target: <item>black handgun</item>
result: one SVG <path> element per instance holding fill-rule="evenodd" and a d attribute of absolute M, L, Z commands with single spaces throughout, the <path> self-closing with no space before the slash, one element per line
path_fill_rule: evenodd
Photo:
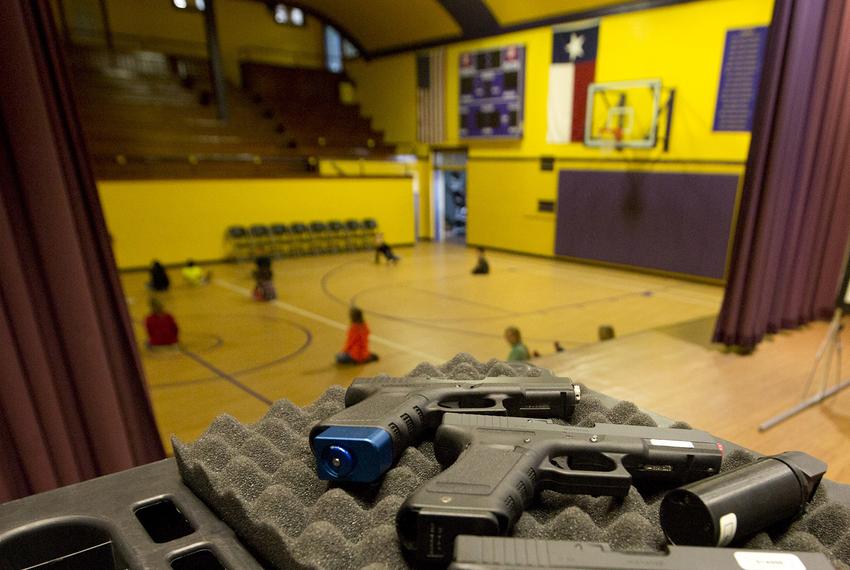
<path fill-rule="evenodd" d="M 669 546 L 665 552 L 637 553 L 613 552 L 606 543 L 599 543 L 472 536 L 458 536 L 455 542 L 454 562 L 449 566 L 449 570 L 641 570 L 649 568 L 656 570 L 692 570 L 698 568 L 709 568 L 713 570 L 776 569 L 833 570 L 833 566 L 824 554 L 813 552 L 788 552 L 700 547 Z"/>
<path fill-rule="evenodd" d="M 450 467 L 415 491 L 403 504 L 397 516 L 397 528 L 401 544 L 408 556 L 414 555 L 419 563 L 449 563 L 454 539 L 458 534 L 481 535 L 506 535 L 538 491 L 547 489 L 574 494 L 625 497 L 633 480 L 678 486 L 719 472 L 723 447 L 708 433 L 694 430 L 599 424 L 591 428 L 557 425 L 550 421 L 447 413 L 435 436 L 435 454 L 441 465 Z"/>
<path fill-rule="evenodd" d="M 345 409 L 321 422 L 311 430 L 310 443 L 316 459 L 319 479 L 358 482 L 374 482 L 386 472 L 408 446 L 417 441 L 426 430 L 436 428 L 445 412 L 460 411 L 472 414 L 504 415 L 537 418 L 570 418 L 581 395 L 580 387 L 567 379 L 549 375 L 537 377 L 492 377 L 479 380 L 464 380 L 421 378 L 390 379 L 368 378 L 355 380 L 345 394 Z"/>

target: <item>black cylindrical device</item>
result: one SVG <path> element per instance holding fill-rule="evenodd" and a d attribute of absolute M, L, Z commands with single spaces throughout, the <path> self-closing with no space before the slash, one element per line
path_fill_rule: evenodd
<path fill-rule="evenodd" d="M 804 452 L 792 451 L 760 459 L 748 465 L 689 484 L 669 492 L 662 501 L 660 508 L 660 522 L 665 533 L 671 544 L 701 546 L 723 546 L 756 533 L 779 521 L 791 519 L 801 514 L 812 497 L 827 468 L 826 464 Z"/>

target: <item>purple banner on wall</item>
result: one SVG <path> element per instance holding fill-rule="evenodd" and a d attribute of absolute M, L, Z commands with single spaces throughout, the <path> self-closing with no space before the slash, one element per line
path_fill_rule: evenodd
<path fill-rule="evenodd" d="M 751 131 L 754 112 L 766 47 L 768 27 L 762 26 L 727 31 L 713 127 L 713 131 Z"/>
<path fill-rule="evenodd" d="M 561 170 L 559 176 L 555 254 L 559 255 L 713 278 L 723 278 L 739 177 L 731 175 Z"/>
<path fill-rule="evenodd" d="M 459 118 L 460 138 L 521 138 L 523 130 L 524 50 L 522 45 L 513 45 L 505 47 L 474 52 L 465 52 L 460 54 L 459 71 L 460 69 Z"/>

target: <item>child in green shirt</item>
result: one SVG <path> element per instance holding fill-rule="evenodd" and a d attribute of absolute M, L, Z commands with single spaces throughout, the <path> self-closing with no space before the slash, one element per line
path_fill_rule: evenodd
<path fill-rule="evenodd" d="M 521 334 L 518 328 L 514 326 L 510 326 L 505 329 L 504 335 L 506 340 L 511 347 L 511 349 L 507 358 L 508 361 L 526 361 L 530 359 L 530 355 L 527 347 L 522 341 Z"/>

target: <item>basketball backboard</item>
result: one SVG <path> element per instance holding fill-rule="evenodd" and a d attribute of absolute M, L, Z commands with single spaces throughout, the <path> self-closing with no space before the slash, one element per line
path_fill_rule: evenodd
<path fill-rule="evenodd" d="M 662 110 L 662 84 L 658 78 L 589 84 L 588 91 L 585 131 L 585 146 L 600 148 L 654 148 L 658 142 L 659 121 Z"/>

